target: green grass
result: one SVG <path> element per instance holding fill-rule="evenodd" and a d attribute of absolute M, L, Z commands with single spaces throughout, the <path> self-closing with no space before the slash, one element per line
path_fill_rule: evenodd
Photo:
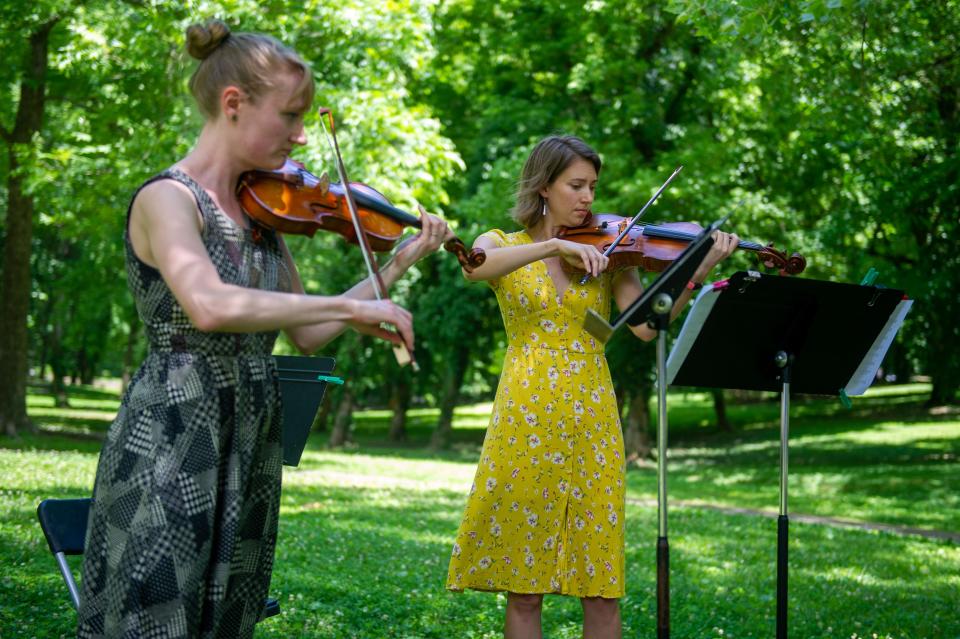
<path fill-rule="evenodd" d="M 285 470 L 279 541 L 271 594 L 281 600 L 282 614 L 260 624 L 259 637 L 472 638 L 500 636 L 505 597 L 487 593 L 450 594 L 443 590 L 447 561 L 486 423 L 489 406 L 479 405 L 457 411 L 454 451 L 435 455 L 424 449 L 436 411 L 413 410 L 408 446 L 384 446 L 388 415 L 370 410 L 357 419 L 355 450 L 326 451 L 323 434 L 313 436 L 299 468 Z M 960 415 L 925 411 L 915 388 L 882 388 L 855 402 L 853 411 L 824 400 L 796 401 L 791 409 L 790 510 L 795 512 L 960 532 L 957 454 L 960 450 Z M 960 638 L 960 547 L 951 541 L 790 522 L 790 636 L 808 638 Z M 30 413 L 43 426 L 40 434 L 0 442 L 0 637 L 70 637 L 75 617 L 35 519 L 36 504 L 44 497 L 88 496 L 100 443 L 85 433 L 102 434 L 117 405 L 116 397 L 88 390 L 82 394 L 71 393 L 71 409 L 55 409 L 47 397 L 31 397 Z M 771 637 L 775 632 L 776 521 L 697 508 L 670 508 L 671 626 L 675 637 Z M 712 409 L 705 395 L 671 395 L 670 500 L 777 510 L 779 478 L 779 404 L 769 401 L 728 407 L 737 432 L 721 435 L 709 425 Z M 628 472 L 627 546 L 628 592 L 622 603 L 625 637 L 654 636 L 656 508 L 644 505 L 656 497 L 655 468 L 647 465 Z M 578 638 L 581 616 L 578 601 L 548 596 L 544 614 L 545 638 Z"/>

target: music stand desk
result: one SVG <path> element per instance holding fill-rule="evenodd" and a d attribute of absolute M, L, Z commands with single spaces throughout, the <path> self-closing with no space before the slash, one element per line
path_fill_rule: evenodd
<path fill-rule="evenodd" d="M 331 357 L 307 357 L 274 355 L 277 364 L 283 412 L 282 441 L 283 454 L 282 459 L 284 465 L 298 466 L 316 414 L 327 386 L 327 381 L 317 378 L 331 374 L 335 366 L 335 360 Z"/>
<path fill-rule="evenodd" d="M 902 290 L 766 275 L 754 272 L 738 272 L 727 280 L 707 286 L 696 299 L 667 362 L 667 383 L 683 386 L 774 391 L 781 391 L 781 436 L 780 513 L 778 525 L 777 638 L 787 637 L 787 485 L 789 398 L 791 392 L 825 395 L 860 395 L 870 386 L 888 349 L 912 304 Z"/>

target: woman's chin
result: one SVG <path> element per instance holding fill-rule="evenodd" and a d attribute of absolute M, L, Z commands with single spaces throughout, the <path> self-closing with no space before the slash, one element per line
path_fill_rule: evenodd
<path fill-rule="evenodd" d="M 265 158 L 256 164 L 260 170 L 275 171 L 281 169 L 286 164 L 288 157 L 286 154 L 281 154 Z"/>

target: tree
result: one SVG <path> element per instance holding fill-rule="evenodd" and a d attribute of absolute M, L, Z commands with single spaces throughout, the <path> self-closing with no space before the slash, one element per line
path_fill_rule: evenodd
<path fill-rule="evenodd" d="M 26 36 L 19 75 L 19 97 L 12 127 L 0 126 L 0 135 L 6 148 L 6 189 L 7 195 L 1 295 L 5 302 L 0 313 L 0 361 L 5 362 L 0 372 L 0 426 L 7 435 L 15 435 L 18 429 L 28 425 L 25 400 L 28 365 L 27 342 L 27 320 L 30 290 L 30 252 L 33 236 L 34 200 L 28 186 L 28 177 L 34 158 L 36 137 L 42 129 L 46 102 L 48 63 L 51 31 L 62 21 L 58 12 L 51 15 L 32 15 L 20 20 L 17 25 Z"/>
<path fill-rule="evenodd" d="M 706 36 L 737 51 L 746 73 L 719 126 L 725 141 L 737 146 L 746 160 L 740 179 L 787 209 L 791 217 L 821 244 L 819 273 L 858 282 L 871 265 L 878 268 L 882 284 L 903 288 L 918 301 L 904 329 L 904 339 L 916 341 L 923 349 L 924 369 L 933 377 L 931 404 L 953 402 L 960 384 L 960 359 L 941 356 L 960 347 L 960 327 L 954 319 L 960 314 L 960 262 L 955 239 L 960 231 L 958 176 L 960 169 L 960 7 L 956 1 L 933 3 L 838 2 L 831 0 L 792 5 L 764 0 L 730 3 L 714 1 L 693 3 L 677 0 L 670 4 Z"/>
<path fill-rule="evenodd" d="M 17 7 L 4 5 L 1 43 L 5 59 L 22 60 L 22 64 L 0 69 L 4 90 L 0 91 L 0 134 L 8 151 L 0 168 L 6 187 L 5 224 L 2 292 L 5 302 L 0 312 L 0 357 L 5 364 L 0 375 L 0 420 L 6 433 L 13 434 L 26 423 L 25 398 L 29 351 L 30 300 L 32 295 L 31 263 L 36 225 L 67 228 L 53 250 L 88 256 L 81 245 L 111 236 L 123 223 L 111 205 L 128 197 L 133 185 L 145 177 L 143 158 L 156 145 L 162 147 L 181 126 L 184 118 L 170 117 L 167 86 L 178 64 L 163 36 L 169 33 L 176 16 L 132 3 L 101 3 L 89 8 L 83 3 L 50 0 Z M 91 294 L 89 307 L 98 305 L 96 316 L 110 316 L 114 277 L 92 269 L 74 281 L 86 283 L 85 289 L 71 291 L 72 295 Z M 77 342 L 87 360 L 80 365 L 88 376 L 95 357 L 89 337 L 97 332 L 91 325 L 90 335 Z M 50 305 L 47 316 L 55 317 L 62 296 L 39 290 L 38 303 Z M 122 254 L 122 243 L 99 257 L 103 261 Z M 154 130 L 152 136 L 133 136 L 134 129 Z M 111 49 L 121 40 L 126 47 L 120 55 Z M 72 317 L 79 327 L 89 317 Z M 81 246 L 66 246 L 72 236 Z M 19 86 L 18 96 L 6 89 Z"/>
<path fill-rule="evenodd" d="M 25 423 L 25 386 L 29 353 L 28 326 L 33 326 L 34 346 L 45 364 L 53 353 L 47 330 L 61 326 L 58 361 L 87 379 L 106 363 L 119 369 L 122 353 L 137 350 L 118 342 L 136 337 L 136 319 L 122 278 L 124 211 L 135 188 L 151 175 L 165 168 L 189 148 L 201 123 L 182 87 L 191 67 L 182 51 L 184 26 L 208 15 L 229 15 L 234 28 L 273 33 L 315 62 L 319 83 L 318 102 L 335 107 L 353 173 L 392 195 L 411 210 L 414 197 L 436 208 L 448 200 L 440 181 L 461 164 L 451 144 L 438 133 L 439 125 L 410 95 L 404 84 L 430 54 L 423 11 L 416 5 L 392 6 L 361 0 L 350 5 L 365 18 L 357 24 L 335 18 L 343 6 L 320 6 L 315 12 L 290 11 L 279 1 L 271 12 L 253 0 L 177 3 L 102 2 L 90 3 L 47 0 L 22 6 L 2 5 L 1 48 L 5 59 L 25 62 L 0 68 L 0 134 L 8 151 L 0 160 L 5 204 L 3 285 L 4 304 L 0 313 L 0 355 L 5 363 L 0 394 L 0 420 L 8 433 Z M 334 265 L 347 250 L 341 244 L 326 258 L 300 260 L 304 279 L 313 280 L 321 263 Z M 309 163 L 326 149 L 312 119 L 314 144 L 302 154 Z M 44 271 L 30 280 L 30 259 Z M 363 278 L 363 270 L 356 269 L 349 283 Z M 32 231 L 39 223 L 39 241 L 31 241 Z M 116 347 L 105 351 L 102 339 Z M 93 329 L 107 322 L 109 330 Z"/>
<path fill-rule="evenodd" d="M 724 104 L 722 80 L 736 76 L 736 63 L 662 9 L 658 3 L 579 3 L 563 1 L 533 3 L 496 3 L 450 2 L 441 7 L 436 20 L 438 54 L 432 72 L 423 80 L 430 100 L 467 163 L 467 175 L 449 190 L 461 196 L 455 210 L 469 226 L 468 236 L 493 227 L 512 229 L 507 213 L 517 175 L 534 141 L 557 130 L 579 135 L 599 149 L 604 161 L 594 210 L 634 213 L 678 163 L 688 165 L 687 171 L 648 214 L 648 219 L 685 220 L 711 219 L 743 194 L 732 178 L 741 159 L 726 152 L 716 138 L 712 114 Z M 627 451 L 630 456 L 644 456 L 650 448 L 648 402 L 652 389 L 655 350 L 625 332 L 606 350 L 621 405 Z"/>

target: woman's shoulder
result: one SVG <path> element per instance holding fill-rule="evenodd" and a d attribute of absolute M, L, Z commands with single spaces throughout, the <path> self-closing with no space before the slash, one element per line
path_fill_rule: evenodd
<path fill-rule="evenodd" d="M 128 215 L 128 219 L 136 224 L 146 223 L 150 225 L 182 219 L 201 223 L 199 228 L 203 227 L 202 216 L 197 195 L 190 187 L 189 183 L 182 179 L 170 168 L 145 181 L 137 190 L 131 199 Z"/>
<path fill-rule="evenodd" d="M 131 203 L 134 208 L 149 207 L 174 204 L 184 207 L 192 208 L 196 206 L 194 194 L 186 183 L 178 179 L 168 170 L 154 176 L 142 184 L 134 194 Z"/>
<path fill-rule="evenodd" d="M 495 228 L 487 231 L 479 236 L 490 240 L 498 247 L 511 246 L 530 242 L 529 238 L 524 230 L 520 230 L 508 233 L 500 229 Z"/>

